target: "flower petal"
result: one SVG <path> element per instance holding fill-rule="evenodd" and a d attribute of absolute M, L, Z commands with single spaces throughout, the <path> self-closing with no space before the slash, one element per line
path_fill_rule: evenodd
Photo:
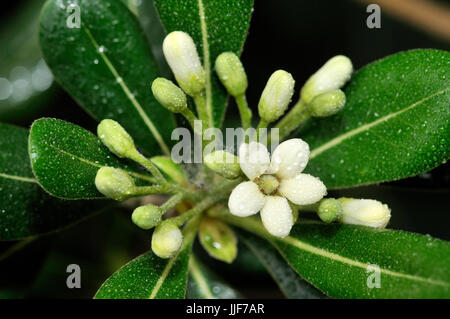
<path fill-rule="evenodd" d="M 248 178 L 252 180 L 261 175 L 266 171 L 270 164 L 270 155 L 265 145 L 257 142 L 252 142 L 248 144 L 244 143 L 240 145 L 239 152 L 239 161 L 241 169 Z"/>
<path fill-rule="evenodd" d="M 267 196 L 265 204 L 261 211 L 261 218 L 264 226 L 271 235 L 283 238 L 288 235 L 293 225 L 293 218 L 292 211 L 286 198 L 279 196 Z"/>
<path fill-rule="evenodd" d="M 228 205 L 231 214 L 241 217 L 245 217 L 253 215 L 259 212 L 263 206 L 265 202 L 265 196 L 261 192 L 256 184 L 250 181 L 246 181 L 248 182 L 243 182 L 234 188 L 229 198 Z"/>
<path fill-rule="evenodd" d="M 312 204 L 318 201 L 323 198 L 326 194 L 326 188 L 321 180 L 311 175 L 307 174 L 298 174 L 295 178 L 287 179 L 282 180 L 279 188 L 279 192 L 293 203 L 299 205 L 307 205 Z"/>
<path fill-rule="evenodd" d="M 310 150 L 309 149 L 309 145 L 301 139 L 295 138 L 297 139 L 291 139 L 284 142 L 277 146 L 273 153 L 269 171 L 274 173 L 280 178 L 292 178 L 296 176 L 302 172 L 306 166 L 309 159 Z"/>

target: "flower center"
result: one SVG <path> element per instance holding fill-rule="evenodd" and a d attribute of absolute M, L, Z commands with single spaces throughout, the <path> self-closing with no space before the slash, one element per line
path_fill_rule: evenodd
<path fill-rule="evenodd" d="M 266 195 L 270 195 L 276 192 L 280 184 L 278 179 L 275 176 L 271 175 L 263 175 L 256 179 L 255 178 L 255 182 L 258 186 L 261 191 L 262 192 Z"/>

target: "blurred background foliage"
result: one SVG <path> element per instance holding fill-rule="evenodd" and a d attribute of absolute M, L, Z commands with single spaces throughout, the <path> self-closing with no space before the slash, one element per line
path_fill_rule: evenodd
<path fill-rule="evenodd" d="M 248 99 L 254 109 L 268 77 L 275 69 L 285 69 L 292 73 L 297 82 L 297 88 L 331 56 L 342 54 L 349 56 L 357 69 L 375 60 L 400 51 L 416 48 L 434 48 L 448 50 L 450 42 L 450 9 L 446 0 L 398 0 L 394 6 L 389 0 L 369 1 L 364 0 L 270 1 L 257 0 L 248 39 L 242 57 L 249 79 Z M 42 297 L 73 298 L 91 298 L 101 283 L 122 265 L 150 248 L 150 239 L 147 233 L 133 226 L 129 218 L 132 208 L 125 206 L 98 215 L 63 232 L 29 240 L 26 244 L 0 242 L 0 298 Z M 43 0 L 0 1 L 0 121 L 28 127 L 35 118 L 54 117 L 70 121 L 91 130 L 95 130 L 96 124 L 56 83 L 41 57 L 37 36 L 37 23 Z M 333 192 L 330 196 L 345 196 L 375 198 L 389 204 L 393 212 L 390 227 L 432 235 L 450 241 L 449 221 L 450 169 L 447 163 L 420 176 L 392 183 Z M 200 258 L 216 270 L 247 297 L 281 297 L 281 293 L 249 250 L 240 244 L 238 259 L 230 266 L 211 260 L 196 244 L 195 248 Z M 66 266 L 74 263 L 80 265 L 82 272 L 82 289 L 66 289 Z M 382 6 L 381 29 L 367 29 L 367 3 L 378 3 Z M 139 16 L 145 28 L 161 38 L 161 30 L 152 28 L 153 14 Z M 236 126 L 238 113 L 235 105 L 229 105 L 226 126 Z M 151 6 L 150 0 L 124 0 L 136 14 L 138 5 Z M 154 48 L 154 54 L 161 57 L 161 52 Z"/>

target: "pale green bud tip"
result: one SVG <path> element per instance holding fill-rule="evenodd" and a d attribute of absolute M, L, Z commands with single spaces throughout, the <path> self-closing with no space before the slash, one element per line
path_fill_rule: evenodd
<path fill-rule="evenodd" d="M 346 101 L 346 97 L 344 92 L 339 89 L 317 95 L 308 105 L 308 107 L 314 117 L 324 117 L 331 116 L 337 113 L 343 109 L 345 105 Z"/>
<path fill-rule="evenodd" d="M 258 107 L 260 117 L 267 122 L 270 123 L 274 122 L 282 116 L 286 110 L 291 100 L 294 90 L 295 81 L 290 73 L 282 70 L 278 70 L 271 75 L 261 96 Z"/>
<path fill-rule="evenodd" d="M 183 237 L 181 231 L 177 226 L 170 222 L 164 222 L 155 229 L 153 234 L 152 241 L 152 249 L 155 254 L 161 258 L 169 258 L 173 257 L 180 248 L 182 244 Z"/>
<path fill-rule="evenodd" d="M 97 133 L 100 139 L 104 145 L 108 147 L 110 151 L 119 157 L 127 157 L 131 154 L 136 151 L 136 149 L 132 138 L 118 122 L 108 119 L 106 119 L 101 121 L 97 128 Z"/>
<path fill-rule="evenodd" d="M 147 230 L 157 226 L 161 221 L 161 217 L 163 213 L 160 207 L 156 206 L 152 204 L 147 204 L 149 205 L 142 206 L 135 209 L 132 215 L 132 220 L 134 224 L 143 229 Z"/>
<path fill-rule="evenodd" d="M 124 170 L 110 167 L 102 167 L 97 172 L 95 180 L 95 184 L 99 192 L 109 198 L 117 200 L 123 200 L 127 198 L 133 192 L 135 185 L 133 178 Z"/>
<path fill-rule="evenodd" d="M 177 81 L 184 91 L 191 96 L 196 96 L 205 88 L 205 73 L 198 54 L 194 41 L 186 32 L 176 31 L 167 35 L 163 43 L 163 51 L 165 58 L 174 74 Z"/>
<path fill-rule="evenodd" d="M 318 208 L 317 213 L 320 219 L 325 222 L 327 223 L 331 223 L 337 220 L 341 216 L 342 212 L 342 208 L 341 204 L 337 199 L 329 198 L 321 201 Z"/>
<path fill-rule="evenodd" d="M 238 56 L 231 52 L 227 52 L 220 54 L 216 60 L 215 66 L 218 76 L 222 83 L 230 94 L 235 97 L 244 94 L 247 88 L 248 84 L 247 76 L 245 72 L 244 68 Z"/>
<path fill-rule="evenodd" d="M 236 156 L 228 152 L 222 150 L 220 151 L 216 151 L 209 154 L 205 156 L 204 161 L 205 165 L 212 170 L 222 176 L 228 179 L 235 179 L 241 175 L 241 170 L 238 159 Z"/>
<path fill-rule="evenodd" d="M 342 55 L 338 55 L 329 60 L 314 74 L 310 77 L 301 90 L 301 98 L 305 103 L 309 103 L 316 96 L 323 93 L 342 88 L 344 85 L 350 78 L 353 71 L 353 66 L 350 59 Z"/>
<path fill-rule="evenodd" d="M 390 210 L 387 205 L 375 200 L 367 199 L 339 198 L 343 211 L 339 221 L 343 223 L 350 224 L 363 225 L 378 228 L 385 228 L 389 221 L 391 216 Z"/>
<path fill-rule="evenodd" d="M 153 94 L 157 100 L 161 105 L 169 110 L 174 113 L 180 113 L 184 111 L 187 107 L 187 99 L 185 93 L 177 86 L 171 81 L 164 78 L 156 78 L 153 82 L 151 87 Z"/>

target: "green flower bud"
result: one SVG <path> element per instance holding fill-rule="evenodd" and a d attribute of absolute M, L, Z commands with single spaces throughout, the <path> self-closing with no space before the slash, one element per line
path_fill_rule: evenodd
<path fill-rule="evenodd" d="M 196 96 L 204 90 L 205 84 L 205 72 L 201 63 L 194 41 L 186 32 L 176 31 L 167 35 L 163 43 L 163 53 L 178 83 L 187 94 L 191 96 Z"/>
<path fill-rule="evenodd" d="M 337 220 L 341 217 L 342 211 L 342 207 L 340 203 L 337 199 L 332 198 L 328 198 L 321 201 L 318 208 L 317 213 L 319 217 L 323 222 L 327 223 L 331 223 Z"/>
<path fill-rule="evenodd" d="M 215 66 L 218 76 L 222 83 L 230 94 L 235 97 L 244 94 L 247 88 L 248 84 L 247 76 L 245 72 L 244 68 L 238 56 L 231 52 L 226 52 L 219 55 L 216 60 Z"/>
<path fill-rule="evenodd" d="M 187 109 L 187 101 L 186 94 L 177 86 L 171 81 L 164 78 L 156 78 L 153 82 L 151 87 L 153 94 L 157 100 L 161 105 L 169 110 L 174 113 L 180 113 Z"/>
<path fill-rule="evenodd" d="M 100 139 L 103 143 L 110 151 L 116 155 L 121 158 L 128 157 L 136 152 L 136 148 L 134 142 L 132 138 L 119 123 L 110 119 L 106 119 L 101 121 L 97 128 L 97 133 Z"/>
<path fill-rule="evenodd" d="M 312 99 L 312 101 L 308 105 L 308 107 L 314 117 L 327 117 L 335 114 L 342 110 L 346 102 L 346 97 L 344 92 L 339 89 L 335 90 L 321 94 Z"/>
<path fill-rule="evenodd" d="M 339 200 L 342 206 L 343 211 L 339 219 L 340 223 L 362 225 L 378 228 L 385 228 L 389 221 L 391 216 L 389 207 L 387 205 L 375 200 L 367 199 L 340 198 Z"/>
<path fill-rule="evenodd" d="M 344 85 L 350 78 L 353 71 L 353 66 L 351 60 L 344 56 L 340 55 L 332 58 L 328 61 L 314 74 L 306 82 L 301 91 L 301 99 L 308 104 L 312 99 L 318 95 L 329 91 L 336 90 L 344 86 Z"/>
<path fill-rule="evenodd" d="M 180 230 L 176 225 L 169 221 L 166 221 L 156 227 L 152 237 L 152 249 L 155 254 L 161 258 L 172 258 L 181 247 L 183 238 L 182 234 Z"/>
<path fill-rule="evenodd" d="M 260 117 L 268 123 L 272 123 L 281 117 L 286 110 L 291 100 L 294 90 L 294 86 L 295 82 L 291 74 L 282 70 L 278 70 L 271 75 L 261 96 L 258 107 Z"/>
<path fill-rule="evenodd" d="M 125 171 L 121 169 L 109 167 L 101 167 L 97 172 L 95 180 L 95 184 L 99 192 L 109 198 L 117 200 L 123 200 L 129 197 L 133 192 L 136 186 L 133 178 Z"/>
<path fill-rule="evenodd" d="M 147 204 L 147 205 L 136 208 L 133 212 L 132 216 L 132 220 L 134 224 L 143 229 L 147 230 L 157 226 L 161 221 L 161 219 L 163 212 L 159 207 L 152 204 Z"/>
<path fill-rule="evenodd" d="M 226 151 L 220 150 L 221 151 L 216 151 L 209 154 L 204 157 L 204 162 L 206 166 L 215 172 L 224 177 L 228 179 L 235 179 L 241 175 L 241 170 L 238 158 L 234 155 Z"/>

